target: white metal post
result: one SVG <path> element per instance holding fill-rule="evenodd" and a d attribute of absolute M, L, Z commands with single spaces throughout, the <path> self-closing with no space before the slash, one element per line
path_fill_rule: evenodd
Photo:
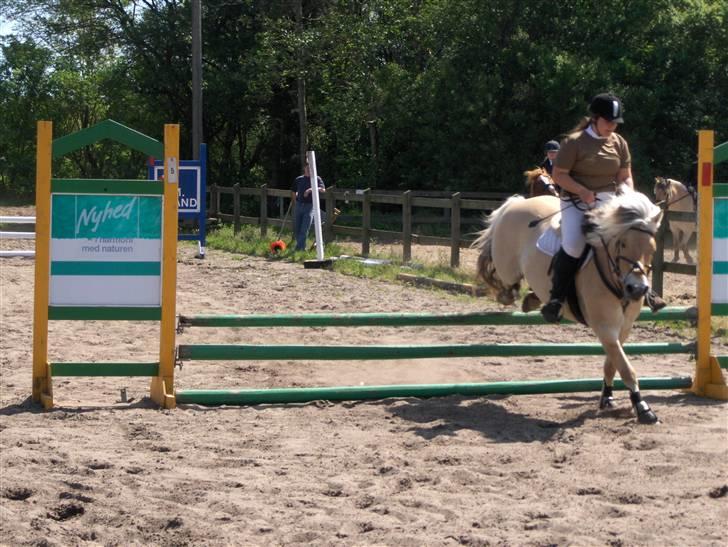
<path fill-rule="evenodd" d="M 312 194 L 314 218 L 314 223 L 316 246 L 317 260 L 323 261 L 324 257 L 323 240 L 322 232 L 320 202 L 318 188 L 318 180 L 315 153 L 314 151 L 307 151 L 307 157 L 309 166 Z"/>

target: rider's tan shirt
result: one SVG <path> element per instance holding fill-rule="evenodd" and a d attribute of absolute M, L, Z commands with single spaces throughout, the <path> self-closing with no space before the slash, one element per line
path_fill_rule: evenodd
<path fill-rule="evenodd" d="M 586 131 L 580 131 L 568 135 L 563 141 L 553 166 L 569 171 L 570 176 L 585 187 L 595 191 L 609 191 L 615 189 L 608 186 L 615 181 L 620 168 L 629 167 L 631 163 L 631 157 L 628 145 L 625 139 L 617 133 L 613 133 L 607 138 L 595 138 Z"/>

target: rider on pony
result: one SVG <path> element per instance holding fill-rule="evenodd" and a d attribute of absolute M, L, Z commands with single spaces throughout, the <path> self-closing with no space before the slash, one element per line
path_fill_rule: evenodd
<path fill-rule="evenodd" d="M 631 154 L 626 140 L 614 130 L 623 122 L 623 108 L 620 99 L 608 92 L 594 96 L 589 106 L 590 116 L 583 119 L 563 140 L 554 163 L 553 176 L 555 183 L 561 187 L 561 247 L 552 262 L 552 285 L 549 301 L 541 309 L 542 316 L 549 322 L 556 323 L 561 320 L 562 306 L 574 281 L 586 243 L 583 227 L 584 214 L 591 209 L 598 207 L 613 199 L 616 194 L 633 190 L 634 185 L 631 171 Z M 664 307 L 666 303 L 653 292 L 647 298 L 648 305 L 654 310 Z"/>
<path fill-rule="evenodd" d="M 560 148 L 559 143 L 555 140 L 550 140 L 545 144 L 544 149 L 545 157 L 540 166 L 543 169 L 545 169 L 549 176 L 553 176 L 553 165 L 557 155 Z"/>

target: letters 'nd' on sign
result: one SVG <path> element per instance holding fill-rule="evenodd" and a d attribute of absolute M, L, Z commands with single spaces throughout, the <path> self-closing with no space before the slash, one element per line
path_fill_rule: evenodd
<path fill-rule="evenodd" d="M 178 171 L 179 175 L 178 190 L 178 212 L 181 217 L 192 213 L 199 214 L 201 206 L 201 167 L 182 165 Z M 155 165 L 153 179 L 160 180 L 164 174 L 164 167 L 161 165 Z"/>
<path fill-rule="evenodd" d="M 51 194 L 50 306 L 161 306 L 162 214 L 162 195 Z"/>

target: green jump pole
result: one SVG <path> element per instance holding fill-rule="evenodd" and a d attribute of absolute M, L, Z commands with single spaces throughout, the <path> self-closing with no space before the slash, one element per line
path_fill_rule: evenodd
<path fill-rule="evenodd" d="M 381 346 L 313 346 L 288 345 L 274 346 L 239 345 L 179 345 L 178 356 L 182 360 L 364 360 L 483 357 L 552 356 L 604 355 L 602 344 L 586 343 L 572 344 L 502 344 L 480 345 L 403 345 Z M 693 343 L 639 343 L 624 346 L 625 352 L 630 355 L 645 354 L 670 354 L 691 353 L 695 351 Z"/>
<path fill-rule="evenodd" d="M 69 377 L 76 376 L 109 377 L 113 376 L 120 377 L 130 377 L 134 376 L 151 377 L 158 375 L 159 366 L 159 362 L 92 362 L 55 362 L 50 364 L 50 371 L 52 376 L 57 377 L 62 376 Z"/>
<path fill-rule="evenodd" d="M 603 379 L 576 379 L 568 380 L 505 382 L 485 383 L 412 385 L 352 386 L 334 387 L 257 389 L 235 390 L 177 390 L 176 395 L 177 404 L 224 405 L 242 405 L 304 403 L 318 400 L 343 401 L 384 399 L 399 397 L 411 397 L 424 398 L 457 395 L 467 396 L 544 394 L 600 391 Z M 693 380 L 689 377 L 670 377 L 666 378 L 639 378 L 640 388 L 652 390 L 687 389 L 691 387 Z M 619 390 L 627 389 L 620 380 L 616 380 L 614 387 Z"/>
<path fill-rule="evenodd" d="M 395 327 L 412 326 L 483 325 L 537 325 L 546 324 L 540 312 L 480 312 L 460 314 L 392 313 L 313 314 L 235 315 L 179 315 L 179 327 L 344 327 L 367 326 Z M 697 309 L 693 307 L 667 307 L 655 313 L 646 308 L 639 314 L 638 321 L 678 321 L 695 320 L 697 316 Z"/>

